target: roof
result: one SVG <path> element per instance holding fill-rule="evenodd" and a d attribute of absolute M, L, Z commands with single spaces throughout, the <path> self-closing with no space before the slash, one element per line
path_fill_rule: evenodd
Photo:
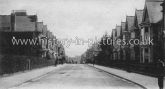
<path fill-rule="evenodd" d="M 15 31 L 24 31 L 22 32 L 31 31 L 35 31 L 36 29 L 35 22 L 32 22 L 30 18 L 27 16 L 16 16 L 15 19 L 16 19 L 15 24 L 16 22 Z"/>
<path fill-rule="evenodd" d="M 43 25 L 43 32 L 47 33 L 47 25 Z"/>
<path fill-rule="evenodd" d="M 13 9 L 12 14 L 15 14 L 17 16 L 26 16 L 27 15 L 26 10 L 14 10 Z"/>
<path fill-rule="evenodd" d="M 133 26 L 134 26 L 134 16 L 127 16 L 126 19 L 126 23 L 128 24 L 126 24 L 128 28 L 126 29 L 129 31 L 131 31 Z"/>
<path fill-rule="evenodd" d="M 11 16 L 9 15 L 0 15 L 0 30 L 4 30 L 2 31 L 6 30 L 10 30 L 11 22 Z"/>
<path fill-rule="evenodd" d="M 116 29 L 112 29 L 112 32 L 113 36 L 111 37 L 115 37 L 116 31 Z"/>
<path fill-rule="evenodd" d="M 121 33 L 121 26 L 116 26 L 117 37 L 119 37 Z"/>
<path fill-rule="evenodd" d="M 46 37 L 47 36 L 49 38 L 51 38 L 52 33 L 48 30 L 47 31 Z"/>
<path fill-rule="evenodd" d="M 121 22 L 121 29 L 123 33 L 125 30 L 125 28 L 126 22 Z"/>
<path fill-rule="evenodd" d="M 143 10 L 136 10 L 135 13 L 137 17 L 137 20 L 138 24 L 141 24 L 143 16 Z"/>
<path fill-rule="evenodd" d="M 162 20 L 162 16 L 163 18 L 162 14 L 161 10 L 162 12 L 162 6 L 160 4 L 163 2 L 158 2 L 162 0 L 152 0 L 155 1 L 159 1 L 157 2 L 153 2 L 149 0 L 147 0 L 145 6 L 145 10 L 149 11 L 148 12 L 149 18 L 150 23 L 157 23 Z"/>
<path fill-rule="evenodd" d="M 42 32 L 43 28 L 44 27 L 43 22 L 37 22 L 37 31 L 38 31 Z"/>

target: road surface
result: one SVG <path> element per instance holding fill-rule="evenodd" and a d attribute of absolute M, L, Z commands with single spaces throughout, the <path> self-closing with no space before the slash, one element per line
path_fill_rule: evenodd
<path fill-rule="evenodd" d="M 107 73 L 90 66 L 81 64 L 68 64 L 64 66 L 57 70 L 53 71 L 50 72 L 45 75 L 35 79 L 33 79 L 22 84 L 11 88 L 9 89 L 142 89 L 141 87 L 135 84 L 125 80 L 109 74 Z"/>

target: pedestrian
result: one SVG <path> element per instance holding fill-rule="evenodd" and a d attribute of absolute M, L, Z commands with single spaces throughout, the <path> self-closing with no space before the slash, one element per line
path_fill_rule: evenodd
<path fill-rule="evenodd" d="M 163 89 L 164 85 L 163 87 L 164 75 L 164 62 L 163 61 L 159 59 L 157 64 L 158 70 L 158 83 L 159 89 Z"/>

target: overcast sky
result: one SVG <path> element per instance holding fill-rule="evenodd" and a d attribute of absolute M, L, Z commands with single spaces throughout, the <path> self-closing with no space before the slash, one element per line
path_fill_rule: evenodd
<path fill-rule="evenodd" d="M 59 39 L 71 39 L 76 40 L 76 38 L 79 38 L 87 41 L 88 39 L 95 38 L 100 38 L 106 31 L 110 34 L 111 33 L 111 29 L 115 28 L 116 24 L 120 25 L 121 21 L 125 21 L 126 14 L 127 15 L 134 15 L 135 13 L 135 9 L 142 9 L 144 8 L 145 0 L 0 0 L 0 14 L 10 14 L 12 9 L 13 10 L 17 10 L 22 9 L 27 10 L 28 14 L 37 14 L 39 19 L 39 21 L 43 21 L 44 23 L 48 25 L 48 29 L 54 33 Z M 80 55 L 85 52 L 88 47 L 88 44 L 82 45 L 77 45 L 73 42 L 69 47 L 64 45 L 65 46 L 66 54 L 69 56 L 75 56 Z"/>

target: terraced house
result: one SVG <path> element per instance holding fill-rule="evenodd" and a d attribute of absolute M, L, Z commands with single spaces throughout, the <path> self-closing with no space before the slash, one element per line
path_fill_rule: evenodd
<path fill-rule="evenodd" d="M 120 56 L 121 58 L 120 54 L 121 48 L 120 41 L 119 41 L 121 38 L 121 26 L 116 26 L 115 30 L 114 28 L 112 32 L 113 36 L 112 35 L 113 43 L 113 59 L 116 60 L 120 60 Z"/>
<path fill-rule="evenodd" d="M 134 39 L 134 35 L 135 35 L 133 31 L 134 20 L 134 16 L 126 16 L 126 30 L 128 33 L 127 37 L 126 38 L 127 42 L 126 40 L 127 44 L 126 43 L 127 49 L 126 58 L 128 61 L 132 60 L 130 61 L 136 60 L 133 58 L 135 58 L 134 45 L 133 47 L 132 42 L 130 45 L 130 40 L 133 39 Z"/>
<path fill-rule="evenodd" d="M 116 47 L 117 51 L 117 57 L 118 55 L 117 60 L 121 60 L 121 26 L 116 26 L 117 37 L 116 41 L 116 45 L 117 49 Z"/>
<path fill-rule="evenodd" d="M 121 51 L 119 53 L 118 46 L 114 45 L 113 52 L 113 58 L 117 60 L 117 59 L 121 59 L 118 62 L 116 66 L 122 68 L 123 68 L 129 71 L 137 71 L 154 74 L 156 73 L 156 64 L 158 60 L 162 58 L 164 46 L 163 41 L 164 41 L 163 37 L 163 20 L 162 5 L 161 5 L 163 0 L 146 0 L 145 5 L 143 10 L 135 10 L 135 16 L 126 16 L 126 22 L 121 22 L 121 39 L 127 43 L 120 46 L 121 47 Z M 117 40 L 119 35 L 119 34 L 117 30 L 118 29 L 116 26 L 116 29 L 113 29 L 112 34 L 114 38 L 112 39 Z"/>
<path fill-rule="evenodd" d="M 63 61 L 65 56 L 64 47 L 59 43 L 58 45 L 56 37 L 53 34 L 53 33 L 48 30 L 47 25 L 43 24 L 43 22 L 38 22 L 38 20 L 37 15 L 28 15 L 25 10 L 16 10 L 12 11 L 11 15 L 0 15 L 0 60 L 1 58 L 0 63 L 4 65 L 0 65 L 0 74 L 3 73 L 20 71 L 21 70 L 26 70 L 32 61 L 33 65 L 30 67 L 36 67 L 53 64 L 57 61 L 58 58 L 60 58 L 59 60 Z M 15 64 L 17 65 L 11 65 L 15 62 L 19 62 Z M 4 68 L 1 70 L 2 66 Z M 10 57 L 8 56 L 9 54 L 10 56 Z M 11 68 L 8 67 L 11 66 Z M 12 70 L 7 70 L 10 69 Z M 62 55 L 62 59 L 61 57 Z"/>
<path fill-rule="evenodd" d="M 140 62 L 143 63 L 153 63 L 157 61 L 161 56 L 162 51 L 160 51 L 162 46 L 161 44 L 162 38 L 162 14 L 163 16 L 162 10 L 162 6 L 160 4 L 163 2 L 156 2 L 155 0 L 153 1 L 147 0 L 145 4 L 144 12 L 143 14 L 142 23 L 140 24 L 141 28 L 141 38 L 140 40 L 145 43 L 144 44 L 140 46 L 140 53 L 141 51 Z M 153 44 L 147 44 L 151 38 L 151 41 L 153 38 Z"/>
<path fill-rule="evenodd" d="M 118 59 L 117 46 L 116 39 L 117 41 L 117 33 L 116 29 L 114 29 L 112 30 L 112 34 L 113 46 L 113 60 L 117 60 Z"/>
<path fill-rule="evenodd" d="M 134 37 L 135 35 L 134 40 L 135 42 L 134 47 L 135 57 L 135 61 L 139 63 L 140 61 L 140 42 L 139 44 L 140 38 L 140 33 L 141 29 L 140 25 L 142 22 L 143 10 L 137 10 L 137 8 L 135 12 L 134 25 L 134 30 L 133 28 L 134 32 Z"/>

